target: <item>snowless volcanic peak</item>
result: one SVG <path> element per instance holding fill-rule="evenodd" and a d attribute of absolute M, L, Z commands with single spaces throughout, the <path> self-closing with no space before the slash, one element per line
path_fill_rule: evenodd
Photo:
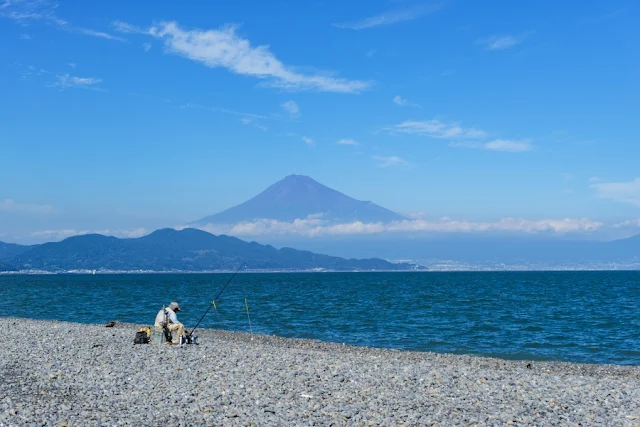
<path fill-rule="evenodd" d="M 301 175 L 290 175 L 273 184 L 257 195 L 245 202 L 216 214 L 201 219 L 192 223 L 197 225 L 212 224 L 231 224 L 263 218 L 284 221 L 292 221 L 296 219 L 303 219 L 313 215 L 323 214 L 321 218 L 336 222 L 387 222 L 406 219 L 402 216 L 369 201 L 363 201 L 357 200 L 324 185 L 307 176 Z"/>

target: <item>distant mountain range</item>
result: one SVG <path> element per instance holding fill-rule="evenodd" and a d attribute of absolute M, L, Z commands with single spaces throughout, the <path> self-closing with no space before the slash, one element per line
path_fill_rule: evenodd
<path fill-rule="evenodd" d="M 371 222 L 389 222 L 409 219 L 369 201 L 359 201 L 319 183 L 307 176 L 289 175 L 242 204 L 193 222 L 191 228 L 182 230 L 162 229 L 137 239 L 120 239 L 95 234 L 72 237 L 60 242 L 28 246 L 0 242 L 0 270 L 23 269 L 61 270 L 82 269 L 136 270 L 169 270 L 194 271 L 231 269 L 242 260 L 250 261 L 248 268 L 273 270 L 277 269 L 384 270 L 411 270 L 418 264 L 434 267 L 443 264 L 492 267 L 507 266 L 606 268 L 608 264 L 617 264 L 627 268 L 640 268 L 640 235 L 609 242 L 577 240 L 557 236 L 493 233 L 432 233 L 406 234 L 401 237 L 392 234 L 338 235 L 309 238 L 295 235 L 259 235 L 246 238 L 249 242 L 224 235 L 217 236 L 195 229 L 210 224 L 232 225 L 247 221 L 266 219 L 288 222 L 317 215 L 328 223 Z M 384 260 L 413 260 L 409 262 L 395 264 Z"/>
<path fill-rule="evenodd" d="M 0 261 L 12 258 L 26 251 L 35 246 L 27 246 L 9 243 L 0 242 Z"/>
<path fill-rule="evenodd" d="M 453 262 L 473 266 L 518 266 L 604 268 L 612 264 L 624 265 L 634 268 L 640 268 L 640 235 L 611 241 L 570 240 L 558 237 L 475 234 L 464 235 L 451 233 L 437 236 L 410 238 L 400 238 L 376 236 L 344 236 L 332 238 L 296 240 L 296 247 L 307 250 L 318 251 L 338 256 L 368 257 L 372 255 L 392 260 L 409 260 L 432 268 L 434 264 Z M 295 243 L 290 239 L 273 238 L 266 237 L 276 246 Z"/>
<path fill-rule="evenodd" d="M 143 237 L 132 239 L 123 239 L 95 234 L 71 237 L 59 242 L 53 242 L 31 246 L 23 246 L 0 243 L 0 270 L 41 270 L 48 271 L 91 270 L 107 270 L 130 271 L 141 270 L 164 271 L 197 271 L 226 270 L 236 268 L 243 262 L 247 262 L 246 269 L 285 270 L 303 270 L 322 269 L 340 271 L 396 271 L 417 269 L 416 265 L 405 263 L 392 263 L 378 258 L 360 259 L 347 259 L 287 248 L 280 249 L 223 235 L 218 236 L 196 229 L 161 229 Z"/>
<path fill-rule="evenodd" d="M 407 219 L 401 215 L 368 201 L 357 200 L 317 182 L 308 176 L 298 175 L 290 175 L 270 186 L 259 194 L 245 202 L 216 214 L 202 218 L 189 224 L 199 226 L 210 224 L 236 224 L 242 222 L 249 222 L 259 219 L 270 219 L 289 222 L 298 219 L 305 219 L 312 215 L 321 215 L 321 219 L 333 222 L 351 222 L 355 221 L 370 222 L 388 222 Z"/>

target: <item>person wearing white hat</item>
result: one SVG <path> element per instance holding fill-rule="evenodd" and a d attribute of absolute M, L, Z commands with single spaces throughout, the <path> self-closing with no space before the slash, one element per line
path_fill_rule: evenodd
<path fill-rule="evenodd" d="M 185 332 L 184 325 L 177 320 L 176 312 L 182 311 L 181 310 L 177 302 L 171 302 L 168 307 L 159 311 L 155 319 L 154 327 L 159 328 L 164 328 L 166 322 L 167 329 L 172 332 L 172 344 L 179 344 L 181 337 L 185 336 Z"/>

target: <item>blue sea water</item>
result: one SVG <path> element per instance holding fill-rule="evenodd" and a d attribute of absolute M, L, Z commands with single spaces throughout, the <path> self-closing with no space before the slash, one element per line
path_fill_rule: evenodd
<path fill-rule="evenodd" d="M 299 338 L 309 338 L 342 343 L 409 350 L 485 355 L 499 358 L 640 365 L 640 272 L 414 272 L 408 273 L 238 273 L 199 326 Z M 101 324 L 113 320 L 151 325 L 158 310 L 176 299 L 184 310 L 178 316 L 189 330 L 196 324 L 231 274 L 147 274 L 99 275 L 0 275 L 0 297 L 2 301 L 2 316 L 48 319 Z"/>

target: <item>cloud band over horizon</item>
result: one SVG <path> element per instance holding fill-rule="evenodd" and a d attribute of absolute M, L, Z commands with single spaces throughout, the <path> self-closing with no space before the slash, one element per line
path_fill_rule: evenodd
<path fill-rule="evenodd" d="M 289 235 L 307 237 L 377 234 L 387 233 L 446 232 L 452 233 L 499 232 L 538 233 L 548 232 L 560 234 L 598 231 L 604 226 L 603 222 L 591 220 L 587 218 L 572 218 L 532 220 L 508 217 L 495 221 L 479 221 L 457 220 L 446 217 L 435 219 L 417 219 L 397 221 L 387 223 L 377 222 L 367 223 L 359 221 L 344 223 L 332 223 L 322 219 L 318 215 L 303 219 L 299 219 L 289 222 L 270 219 L 260 219 L 250 222 L 243 222 L 228 225 L 210 224 L 199 226 L 179 226 L 175 229 L 196 228 L 216 234 L 225 234 L 241 236 Z"/>

